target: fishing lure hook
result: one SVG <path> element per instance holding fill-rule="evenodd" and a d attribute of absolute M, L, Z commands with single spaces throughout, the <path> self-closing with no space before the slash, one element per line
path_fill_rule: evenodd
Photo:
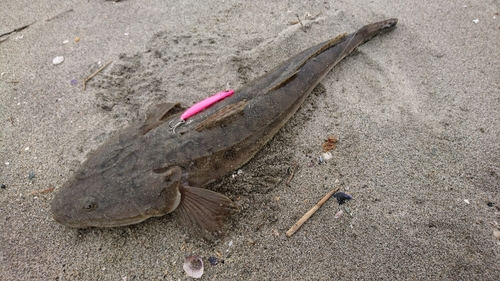
<path fill-rule="evenodd" d="M 184 120 L 179 118 L 175 124 L 173 126 L 172 123 L 174 120 L 171 120 L 169 123 L 169 128 L 173 130 L 172 131 L 175 135 L 175 129 L 180 126 L 187 121 Z"/>

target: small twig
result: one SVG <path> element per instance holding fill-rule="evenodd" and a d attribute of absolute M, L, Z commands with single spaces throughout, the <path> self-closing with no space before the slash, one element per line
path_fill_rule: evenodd
<path fill-rule="evenodd" d="M 33 23 L 23 26 L 19 28 L 17 28 L 9 32 L 8 32 L 1 34 L 0 33 L 0 37 L 2 37 L 6 35 L 8 35 L 12 33 L 20 31 L 28 27 L 34 23 L 36 22 L 33 22 Z"/>
<path fill-rule="evenodd" d="M 112 62 L 112 60 L 110 60 L 110 61 L 97 70 L 88 77 L 87 78 L 83 80 L 83 90 L 87 89 L 86 88 L 86 82 L 87 82 L 100 72 Z"/>
<path fill-rule="evenodd" d="M 296 16 L 303 30 L 305 31 L 305 28 L 298 14 L 296 14 Z"/>
<path fill-rule="evenodd" d="M 50 21 L 58 17 L 59 17 L 64 14 L 70 12 L 75 11 L 72 9 L 68 9 L 70 10 L 67 10 L 56 15 L 48 19 L 46 19 L 46 21 Z"/>
<path fill-rule="evenodd" d="M 29 194 L 31 195 L 38 194 L 44 194 L 52 192 L 55 188 L 53 187 L 48 188 L 43 190 L 37 191 L 33 191 Z"/>
<path fill-rule="evenodd" d="M 318 203 L 303 215 L 285 234 L 289 237 L 295 233 L 315 212 L 336 192 L 340 189 L 337 187 L 324 196 Z"/>
<path fill-rule="evenodd" d="M 295 171 L 297 167 L 298 166 L 296 160 L 293 164 L 293 165 L 290 176 L 289 177 L 287 181 L 286 180 L 286 185 L 289 186 L 290 186 L 290 183 L 294 175 Z"/>

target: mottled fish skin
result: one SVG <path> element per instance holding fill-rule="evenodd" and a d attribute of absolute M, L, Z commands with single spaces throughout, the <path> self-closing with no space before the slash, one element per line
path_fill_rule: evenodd
<path fill-rule="evenodd" d="M 366 25 L 350 35 L 341 35 L 305 50 L 235 92 L 235 94 L 192 118 L 173 133 L 168 121 L 178 119 L 182 111 L 178 104 L 160 104 L 150 115 L 145 123 L 129 127 L 106 142 L 95 151 L 68 182 L 61 188 L 52 201 L 51 211 L 56 221 L 71 227 L 113 227 L 138 223 L 150 217 L 162 216 L 177 209 L 182 219 L 190 224 L 208 231 L 215 231 L 222 225 L 221 220 L 230 215 L 235 206 L 226 196 L 199 187 L 236 170 L 248 161 L 269 141 L 297 110 L 305 99 L 325 75 L 341 60 L 357 47 L 379 34 L 392 30 L 396 26 L 397 18 Z"/>

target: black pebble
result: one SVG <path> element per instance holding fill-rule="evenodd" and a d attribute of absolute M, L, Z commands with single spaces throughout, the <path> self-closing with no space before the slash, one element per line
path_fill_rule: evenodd
<path fill-rule="evenodd" d="M 0 188 L 1 186 L 1 189 L 5 189 L 8 187 L 4 184 L 1 184 Z"/>
<path fill-rule="evenodd" d="M 489 207 L 493 207 L 493 203 L 492 202 L 488 202 L 487 204 Z M 3 184 L 2 187 L 3 189 Z"/>

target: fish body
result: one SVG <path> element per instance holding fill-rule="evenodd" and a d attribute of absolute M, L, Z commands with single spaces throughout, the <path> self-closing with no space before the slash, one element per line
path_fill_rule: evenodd
<path fill-rule="evenodd" d="M 398 19 L 391 19 L 367 25 L 348 35 L 342 35 L 306 49 L 240 89 L 231 96 L 191 118 L 174 132 L 169 124 L 181 117 L 182 111 L 178 104 L 167 103 L 158 105 L 144 123 L 131 126 L 101 145 L 83 164 L 70 180 L 63 185 L 52 201 L 51 211 L 56 221 L 71 227 L 112 227 L 138 223 L 150 217 L 161 216 L 176 210 L 184 221 L 207 231 L 220 229 L 222 219 L 229 216 L 234 207 L 230 199 L 221 194 L 202 188 L 206 184 L 232 172 L 246 163 L 267 143 L 290 118 L 323 77 L 341 60 L 357 47 L 379 34 L 394 29 Z"/>

